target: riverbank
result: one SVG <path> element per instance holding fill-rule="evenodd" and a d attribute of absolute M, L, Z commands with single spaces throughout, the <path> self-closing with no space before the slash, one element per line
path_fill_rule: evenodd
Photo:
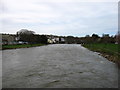
<path fill-rule="evenodd" d="M 22 44 L 20 45 L 2 45 L 2 50 L 11 49 L 23 48 L 27 48 L 31 47 L 42 46 L 46 44 Z"/>
<path fill-rule="evenodd" d="M 120 65 L 120 47 L 119 49 L 120 45 L 118 44 L 99 44 L 101 43 L 97 44 L 96 43 L 94 44 L 85 44 L 81 45 L 89 49 L 90 50 L 97 52 L 99 52 L 101 56 L 105 57 L 106 58 L 111 61 Z"/>

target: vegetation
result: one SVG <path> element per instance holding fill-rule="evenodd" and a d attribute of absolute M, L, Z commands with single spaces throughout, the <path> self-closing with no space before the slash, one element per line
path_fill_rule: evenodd
<path fill-rule="evenodd" d="M 47 35 L 43 35 L 35 34 L 35 32 L 30 30 L 24 29 L 22 29 L 15 34 L 17 35 L 2 35 L 5 37 L 2 37 L 2 43 L 3 41 L 2 49 L 9 49 L 22 48 L 38 46 L 42 46 L 43 45 L 48 44 L 48 39 L 54 39 L 54 37 L 56 37 L 60 39 L 60 43 L 61 39 L 59 38 L 64 38 L 65 40 L 64 44 L 65 43 L 70 44 L 81 44 L 85 47 L 93 51 L 100 52 L 102 56 L 103 56 L 114 62 L 116 62 L 120 64 L 120 34 L 119 30 L 118 32 L 115 36 L 111 36 L 108 34 L 103 34 L 100 38 L 100 36 L 96 34 L 92 34 L 91 36 L 89 35 L 84 36 L 86 37 L 81 37 L 67 36 L 63 36 Z M 11 42 L 9 41 L 16 42 L 16 44 L 14 45 L 9 45 L 12 44 L 7 42 Z M 22 43 L 22 44 L 20 43 L 21 41 Z M 19 45 L 20 44 L 22 45 Z"/>
<path fill-rule="evenodd" d="M 120 64 L 120 47 L 119 49 L 120 45 L 120 44 L 104 43 L 93 43 L 89 44 L 83 44 L 83 46 L 93 51 L 100 52 L 102 56 L 103 56 L 110 60 L 111 61 L 115 62 Z"/>
<path fill-rule="evenodd" d="M 3 51 L 5 49 L 11 49 L 22 48 L 26 48 L 38 46 L 43 46 L 45 44 L 25 44 L 17 45 L 19 44 L 15 45 L 2 45 L 2 47 Z"/>
<path fill-rule="evenodd" d="M 44 35 L 33 34 L 36 32 L 25 29 L 21 29 L 21 30 L 17 32 L 17 37 L 18 41 L 28 42 L 30 44 L 39 44 L 39 43 L 43 44 L 47 44 L 47 37 Z"/>
<path fill-rule="evenodd" d="M 111 36 L 108 34 L 103 34 L 101 37 L 96 34 L 92 34 L 91 36 L 89 35 L 84 36 L 86 37 L 76 37 L 70 36 L 64 37 L 66 42 L 65 43 L 71 44 L 75 43 L 79 44 L 83 44 L 84 42 L 84 44 L 97 43 L 114 43 L 120 41 L 118 40 L 117 39 L 118 36 L 114 35 L 116 36 Z"/>

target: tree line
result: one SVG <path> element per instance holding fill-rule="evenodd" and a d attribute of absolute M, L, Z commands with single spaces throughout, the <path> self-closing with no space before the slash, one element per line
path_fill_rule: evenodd
<path fill-rule="evenodd" d="M 70 44 L 76 43 L 77 44 L 82 44 L 87 43 L 85 44 L 90 43 L 118 43 L 119 45 L 120 41 L 120 33 L 118 30 L 118 33 L 116 35 L 112 36 L 111 36 L 108 34 L 103 34 L 100 38 L 100 36 L 96 34 L 92 34 L 91 36 L 89 35 L 84 36 L 86 37 L 81 37 L 67 36 L 56 36 L 58 37 L 66 39 L 65 40 L 64 44 L 65 43 Z M 27 29 L 23 29 L 17 32 L 17 36 L 19 39 L 19 41 L 22 41 L 32 43 L 32 44 L 36 43 L 40 43 L 47 44 L 48 43 L 47 40 L 48 39 L 47 35 L 39 35 L 34 33 L 36 32 L 28 30 Z M 54 35 L 51 35 L 51 37 L 54 37 Z"/>
<path fill-rule="evenodd" d="M 120 44 L 120 33 L 118 33 L 118 34 L 114 36 L 110 36 L 109 34 L 103 34 L 100 38 L 100 36 L 96 34 L 92 34 L 92 36 L 88 35 L 87 35 L 84 37 L 78 37 L 68 36 L 64 38 L 66 38 L 66 42 L 70 44 L 75 43 L 79 44 L 83 44 L 96 43 L 113 43 Z"/>
<path fill-rule="evenodd" d="M 63 36 L 49 35 L 43 35 L 35 34 L 35 32 L 30 30 L 24 29 L 22 29 L 18 31 L 15 36 L 16 36 L 16 41 L 19 42 L 19 41 L 26 42 L 30 44 L 40 44 L 38 43 L 44 44 L 48 44 L 48 38 L 49 40 L 51 36 L 51 40 L 53 38 L 64 38 L 64 42 L 61 43 L 72 44 L 82 44 L 97 43 L 115 43 L 120 44 L 120 34 L 119 30 L 118 33 L 116 35 L 112 36 L 111 36 L 108 34 L 103 34 L 100 38 L 100 36 L 96 34 L 92 34 L 91 36 L 89 35 L 84 36 L 86 37 L 81 37 L 67 36 Z"/>
<path fill-rule="evenodd" d="M 36 35 L 34 31 L 32 31 L 25 29 L 23 29 L 17 32 L 17 41 L 29 42 L 27 43 L 31 44 L 35 44 L 39 43 L 43 44 L 47 44 L 47 36 L 45 35 L 41 35 L 37 34 Z"/>

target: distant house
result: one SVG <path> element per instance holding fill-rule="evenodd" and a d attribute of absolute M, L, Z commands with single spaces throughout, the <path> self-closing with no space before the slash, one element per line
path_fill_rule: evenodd
<path fill-rule="evenodd" d="M 57 43 L 56 42 L 56 39 L 54 38 L 50 39 L 52 38 L 48 38 L 47 42 L 48 40 L 48 43 L 53 44 Z"/>
<path fill-rule="evenodd" d="M 49 39 L 47 41 L 49 44 L 53 44 L 53 41 L 50 39 Z"/>
<path fill-rule="evenodd" d="M 63 38 L 59 38 L 59 43 L 65 43 L 65 39 Z"/>
<path fill-rule="evenodd" d="M 7 34 L 2 34 L 2 38 L 1 36 L 2 40 L 2 45 L 9 44 L 9 45 L 12 44 L 17 44 L 16 39 L 15 41 L 16 36 L 15 35 Z"/>
<path fill-rule="evenodd" d="M 49 36 L 47 37 L 48 39 L 48 43 L 53 44 L 61 43 L 65 43 L 65 39 L 61 37 L 57 36 Z"/>
<path fill-rule="evenodd" d="M 60 39 L 62 40 L 60 41 L 65 42 L 65 39 L 63 38 Z"/>
<path fill-rule="evenodd" d="M 48 40 L 46 41 L 50 44 L 56 43 L 54 36 L 47 36 Z"/>

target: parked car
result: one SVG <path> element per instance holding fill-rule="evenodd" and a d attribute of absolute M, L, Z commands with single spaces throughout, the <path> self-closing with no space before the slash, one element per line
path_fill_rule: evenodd
<path fill-rule="evenodd" d="M 19 41 L 18 44 L 28 44 L 28 42 Z"/>

